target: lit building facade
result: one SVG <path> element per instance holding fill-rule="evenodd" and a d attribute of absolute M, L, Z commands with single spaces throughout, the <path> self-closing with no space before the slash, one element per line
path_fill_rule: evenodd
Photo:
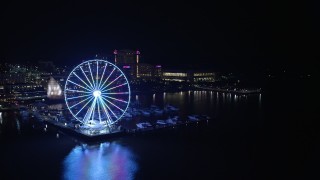
<path fill-rule="evenodd" d="M 115 62 L 116 65 L 123 65 L 138 64 L 139 62 L 139 57 L 140 53 L 139 51 L 127 50 L 114 50 Z"/>
<path fill-rule="evenodd" d="M 36 66 L 28 66 L 16 64 L 2 63 L 0 69 L 1 69 L 0 74 L 0 101 L 5 102 L 12 102 L 16 101 L 34 99 L 45 98 L 46 96 L 43 86 L 41 84 L 41 74 L 38 70 Z"/>
<path fill-rule="evenodd" d="M 122 69 L 124 69 L 125 73 L 129 79 L 139 78 L 139 66 L 140 53 L 139 51 L 127 50 L 114 50 L 114 57 L 115 65 L 116 65 Z"/>
<path fill-rule="evenodd" d="M 163 71 L 162 75 L 162 79 L 166 81 L 176 81 L 180 82 L 189 81 L 190 78 L 188 76 L 188 72 L 184 71 L 174 70 L 165 70 L 167 71 Z"/>
<path fill-rule="evenodd" d="M 37 67 L 26 66 L 22 65 L 14 64 L 10 64 L 4 63 L 0 68 L 0 83 L 1 85 L 12 84 L 18 84 L 25 83 L 36 84 L 40 84 L 41 82 L 41 77 L 42 73 L 39 71 Z"/>
<path fill-rule="evenodd" d="M 36 65 L 28 66 L 18 64 L 14 64 L 4 63 L 0 64 L 0 101 L 5 102 L 10 102 L 28 100 L 38 99 L 42 99 L 47 97 L 48 91 L 53 95 L 61 91 L 62 95 L 63 89 L 61 85 L 65 79 L 65 68 L 55 68 L 52 62 L 40 62 Z M 53 84 L 49 82 L 50 77 L 55 77 L 60 87 L 58 88 L 49 88 L 48 83 Z"/>
<path fill-rule="evenodd" d="M 14 100 L 20 101 L 27 100 L 43 99 L 47 97 L 46 91 L 42 85 L 32 84 L 15 84 L 9 86 L 12 97 L 13 95 Z"/>
<path fill-rule="evenodd" d="M 192 73 L 191 77 L 193 82 L 215 82 L 216 78 L 216 74 L 212 72 L 207 72 L 200 71 L 196 72 L 192 72 Z"/>
<path fill-rule="evenodd" d="M 144 63 L 141 63 L 137 65 L 137 69 L 138 69 L 140 70 L 136 73 L 139 73 L 137 77 L 141 78 L 145 78 L 148 79 L 153 77 L 153 65 Z"/>
<path fill-rule="evenodd" d="M 202 71 L 196 71 L 188 70 L 190 71 L 176 70 L 166 70 L 162 72 L 162 79 L 166 81 L 170 81 L 187 82 L 214 82 L 215 80 L 215 74 L 214 72 Z"/>
<path fill-rule="evenodd" d="M 161 69 L 161 65 L 153 65 L 145 63 L 140 63 L 140 55 L 141 55 L 140 51 L 126 50 L 114 50 L 114 61 L 117 66 L 126 74 L 128 78 L 132 80 L 135 79 L 144 79 L 161 78 L 162 74 Z"/>

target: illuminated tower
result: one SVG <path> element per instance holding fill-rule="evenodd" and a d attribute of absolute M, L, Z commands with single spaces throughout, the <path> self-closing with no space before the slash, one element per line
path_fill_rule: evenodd
<path fill-rule="evenodd" d="M 136 76 L 138 79 L 139 75 L 139 59 L 140 51 L 137 50 L 136 53 Z"/>
<path fill-rule="evenodd" d="M 125 49 L 123 50 L 114 50 L 113 54 L 114 54 L 115 65 L 125 70 L 126 75 L 130 78 L 136 78 L 140 77 L 141 69 L 142 68 L 138 67 L 140 59 L 140 51 L 136 50 L 131 50 Z"/>

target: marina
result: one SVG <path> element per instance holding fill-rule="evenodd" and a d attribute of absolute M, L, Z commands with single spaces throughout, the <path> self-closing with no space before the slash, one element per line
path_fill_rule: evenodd
<path fill-rule="evenodd" d="M 67 113 L 67 109 L 63 109 L 64 105 L 47 105 L 43 103 L 36 103 L 29 106 L 19 108 L 22 119 L 32 118 L 41 123 L 46 125 L 44 127 L 51 126 L 65 133 L 76 137 L 86 141 L 96 141 L 116 137 L 121 137 L 121 136 L 138 134 L 155 131 L 160 131 L 177 128 L 185 126 L 202 123 L 208 123 L 211 117 L 204 115 L 191 114 L 186 116 L 181 115 L 178 107 L 168 104 L 161 108 L 155 105 L 151 105 L 148 107 L 140 107 L 139 103 L 136 102 L 131 105 L 120 121 L 117 122 L 111 126 L 98 122 L 92 120 L 85 125 L 73 118 Z"/>
<path fill-rule="evenodd" d="M 206 176 L 211 174 L 212 162 L 216 167 L 225 162 L 224 153 L 226 147 L 236 151 L 227 152 L 230 157 L 227 161 L 232 163 L 234 159 L 233 153 L 242 152 L 241 144 L 244 136 L 251 140 L 256 137 L 258 133 L 243 131 L 243 129 L 257 127 L 262 121 L 258 119 L 259 114 L 254 114 L 259 107 L 266 107 L 259 105 L 260 100 L 259 95 L 235 96 L 207 91 L 187 91 L 175 93 L 139 94 L 132 94 L 131 102 L 125 114 L 118 123 L 122 128 L 127 127 L 128 129 L 119 133 L 104 135 L 85 135 L 74 130 L 80 123 L 71 117 L 63 101 L 59 102 L 43 101 L 25 105 L 20 104 L 19 111 L 4 111 L 0 117 L 0 132 L 4 145 L 2 149 L 3 158 L 2 165 L 12 162 L 16 164 L 23 163 L 20 167 L 4 168 L 6 175 L 17 170 L 21 172 L 16 179 L 27 177 L 34 179 L 40 179 L 45 176 L 50 177 L 56 173 L 58 179 L 62 176 L 66 176 L 71 172 L 74 177 L 83 177 L 82 166 L 91 162 L 90 167 L 96 167 L 96 163 L 100 163 L 103 168 L 109 163 L 115 163 L 116 158 L 120 162 L 115 166 L 133 173 L 136 179 L 152 179 L 154 170 L 168 166 L 168 169 L 181 168 L 178 172 L 183 179 L 196 179 L 200 176 L 193 175 L 192 170 L 203 172 Z M 250 166 L 240 162 L 235 168 L 243 170 Z M 160 179 L 170 179 L 161 172 L 159 175 Z M 26 168 L 30 168 L 32 175 L 24 173 Z M 113 174 L 105 167 L 102 172 L 108 174 Z M 138 173 L 148 174 L 146 178 L 142 178 Z M 40 169 L 43 174 L 39 174 L 33 169 Z M 134 171 L 132 162 L 136 165 L 138 171 Z M 46 164 L 52 164 L 53 169 L 47 168 Z M 143 115 L 142 111 L 150 112 L 150 115 Z M 199 121 L 192 121 L 192 117 L 200 119 Z M 150 167 L 155 161 L 160 162 L 156 165 Z M 210 117 L 209 121 L 205 121 L 206 115 Z M 32 162 L 33 166 L 29 167 L 27 162 Z M 59 122 L 56 126 L 49 122 Z M 238 156 L 246 157 L 244 152 Z M 210 171 L 201 171 L 207 167 Z M 206 163 L 199 166 L 204 159 Z M 143 128 L 138 128 L 140 122 Z M 88 171 L 87 176 L 93 174 Z"/>

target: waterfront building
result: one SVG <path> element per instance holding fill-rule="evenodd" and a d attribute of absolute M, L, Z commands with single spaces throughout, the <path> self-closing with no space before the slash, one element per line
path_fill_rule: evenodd
<path fill-rule="evenodd" d="M 139 74 L 138 77 L 144 79 L 149 79 L 153 78 L 153 70 L 154 66 L 150 64 L 145 63 L 141 63 L 137 66 L 139 70 Z"/>
<path fill-rule="evenodd" d="M 51 68 L 55 68 L 52 62 L 39 62 L 37 65 L 29 66 L 18 64 L 14 64 L 4 63 L 0 65 L 0 101 L 5 102 L 10 102 L 28 100 L 38 99 L 42 99 L 47 97 L 48 90 L 53 91 L 48 89 L 48 85 L 50 77 L 52 77 L 56 70 Z M 59 82 L 63 83 L 64 79 L 65 79 L 63 74 L 64 69 L 59 70 L 63 73 L 59 73 L 59 75 L 55 75 Z M 63 91 L 61 84 L 60 85 L 60 90 Z"/>
<path fill-rule="evenodd" d="M 170 81 L 187 82 L 214 82 L 216 77 L 214 72 L 206 71 L 202 71 L 196 70 L 198 71 L 190 70 L 164 70 L 162 73 L 162 79 L 166 81 Z"/>
<path fill-rule="evenodd" d="M 154 77 L 157 78 L 161 79 L 162 75 L 162 66 L 160 65 L 155 65 L 154 68 Z"/>
<path fill-rule="evenodd" d="M 139 51 L 129 50 L 114 50 L 115 62 L 116 65 L 123 65 L 138 64 L 139 62 L 139 57 L 140 53 Z"/>
<path fill-rule="evenodd" d="M 19 101 L 28 100 L 43 99 L 47 97 L 46 91 L 42 85 L 34 84 L 29 84 L 26 83 L 22 84 L 16 84 L 8 85 L 7 87 L 9 88 L 10 92 L 14 98 L 15 100 Z"/>
<path fill-rule="evenodd" d="M 154 65 L 146 63 L 141 63 L 140 60 L 140 55 L 141 55 L 140 51 L 128 50 L 114 50 L 114 59 L 115 65 L 117 65 L 126 75 L 130 80 L 139 79 L 148 79 L 161 78 L 162 73 L 161 72 L 161 65 Z"/>
<path fill-rule="evenodd" d="M 38 69 L 36 66 L 28 66 L 16 64 L 12 64 L 4 63 L 3 65 L 2 63 L 0 74 L 0 83 L 1 85 L 12 84 L 26 83 L 35 84 L 40 84 L 41 82 L 41 78 L 42 74 Z"/>
<path fill-rule="evenodd" d="M 191 77 L 193 82 L 214 82 L 216 79 L 216 74 L 214 72 L 206 71 L 194 71 L 192 72 L 191 73 Z"/>
<path fill-rule="evenodd" d="M 190 78 L 188 77 L 188 73 L 187 71 L 177 70 L 166 70 L 164 71 L 163 71 L 162 75 L 162 79 L 166 81 L 173 81 L 184 82 L 189 81 Z"/>
<path fill-rule="evenodd" d="M 128 50 L 114 50 L 114 57 L 115 65 L 117 65 L 120 69 L 124 69 L 127 76 L 130 79 L 138 78 L 139 76 L 139 67 L 140 51 Z"/>

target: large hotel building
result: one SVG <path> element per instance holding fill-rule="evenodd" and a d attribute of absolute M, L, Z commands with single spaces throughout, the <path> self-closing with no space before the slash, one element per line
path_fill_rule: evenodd
<path fill-rule="evenodd" d="M 121 68 L 126 75 L 131 79 L 139 78 L 142 79 L 161 79 L 167 81 L 190 82 L 215 82 L 215 73 L 208 71 L 184 70 L 177 70 L 179 69 L 171 70 L 164 70 L 161 65 L 153 65 L 145 63 L 140 63 L 140 55 L 141 55 L 140 51 L 126 50 L 114 50 L 114 61 L 117 66 Z"/>
<path fill-rule="evenodd" d="M 141 63 L 140 60 L 140 51 L 126 50 L 114 50 L 114 60 L 116 65 L 123 70 L 124 73 L 131 79 L 139 78 L 144 79 L 161 78 L 161 65 L 153 65 L 145 63 Z"/>

